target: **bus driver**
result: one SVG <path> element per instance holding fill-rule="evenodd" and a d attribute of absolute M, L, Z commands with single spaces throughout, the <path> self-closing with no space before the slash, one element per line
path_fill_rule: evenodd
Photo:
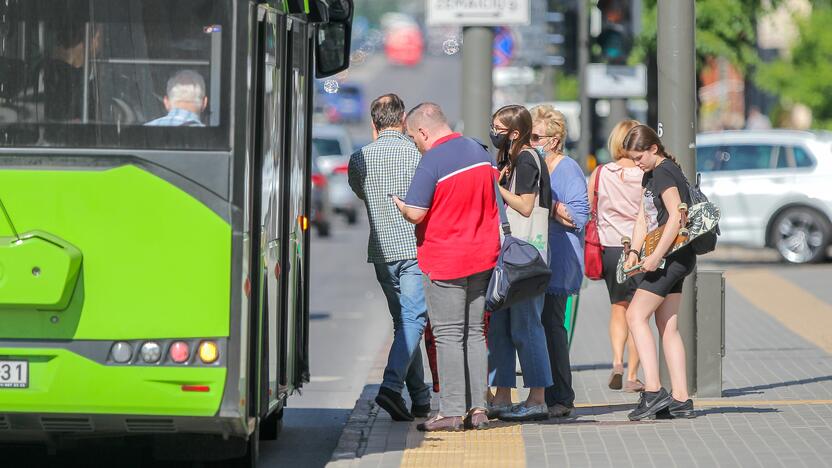
<path fill-rule="evenodd" d="M 205 126 L 200 119 L 200 113 L 206 108 L 208 99 L 205 92 L 206 87 L 203 77 L 198 73 L 192 70 L 181 70 L 168 80 L 166 95 L 163 102 L 168 114 L 144 124 L 148 126 L 192 126 L 201 127 Z"/>

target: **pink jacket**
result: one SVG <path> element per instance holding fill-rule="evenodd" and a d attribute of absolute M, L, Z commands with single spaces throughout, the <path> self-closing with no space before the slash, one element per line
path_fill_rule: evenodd
<path fill-rule="evenodd" d="M 633 230 L 641 203 L 643 171 L 637 167 L 626 168 L 612 162 L 602 166 L 597 189 L 598 193 L 598 215 L 597 222 L 601 244 L 606 247 L 621 247 L 621 238 L 625 236 L 632 237 Z"/>

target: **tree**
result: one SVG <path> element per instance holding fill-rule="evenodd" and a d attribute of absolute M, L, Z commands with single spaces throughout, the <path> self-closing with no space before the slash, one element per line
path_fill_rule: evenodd
<path fill-rule="evenodd" d="M 799 33 L 789 55 L 768 64 L 762 64 L 758 67 L 756 82 L 761 88 L 776 95 L 780 96 L 781 100 L 804 104 L 812 110 L 814 127 L 832 129 L 832 82 L 829 78 L 832 74 L 832 7 L 826 6 L 816 6 L 808 17 L 796 19 Z"/>
<path fill-rule="evenodd" d="M 775 8 L 783 0 L 771 0 L 767 2 L 760 0 L 696 0 L 696 66 L 698 71 L 707 57 L 725 57 L 742 72 L 759 62 L 756 47 L 756 19 L 769 8 Z M 657 18 L 657 0 L 643 0 L 643 10 L 642 31 L 637 40 L 637 44 L 631 57 L 632 62 L 639 63 L 656 54 Z"/>

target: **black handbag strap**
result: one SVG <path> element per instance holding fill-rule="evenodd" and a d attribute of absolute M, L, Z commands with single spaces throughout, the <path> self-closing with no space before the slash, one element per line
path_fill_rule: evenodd
<path fill-rule="evenodd" d="M 500 217 L 501 226 L 505 236 L 509 236 L 511 234 L 510 225 L 507 216 L 505 208 L 505 203 L 502 197 L 498 187 L 497 180 L 497 176 L 492 179 L 494 183 L 495 197 Z"/>

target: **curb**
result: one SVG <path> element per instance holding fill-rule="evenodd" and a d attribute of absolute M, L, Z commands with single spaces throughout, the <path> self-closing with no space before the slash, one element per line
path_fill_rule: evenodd
<path fill-rule="evenodd" d="M 386 360 L 392 341 L 392 336 L 380 349 L 368 375 L 364 388 L 346 422 L 329 462 L 341 465 L 361 458 L 366 451 L 369 435 L 380 409 L 374 400 L 380 386 L 386 364 Z"/>
<path fill-rule="evenodd" d="M 368 384 L 358 399 L 343 429 L 337 445 L 330 460 L 332 462 L 352 460 L 359 459 L 364 454 L 371 429 L 378 414 L 379 406 L 373 401 L 379 385 L 372 385 Z"/>

